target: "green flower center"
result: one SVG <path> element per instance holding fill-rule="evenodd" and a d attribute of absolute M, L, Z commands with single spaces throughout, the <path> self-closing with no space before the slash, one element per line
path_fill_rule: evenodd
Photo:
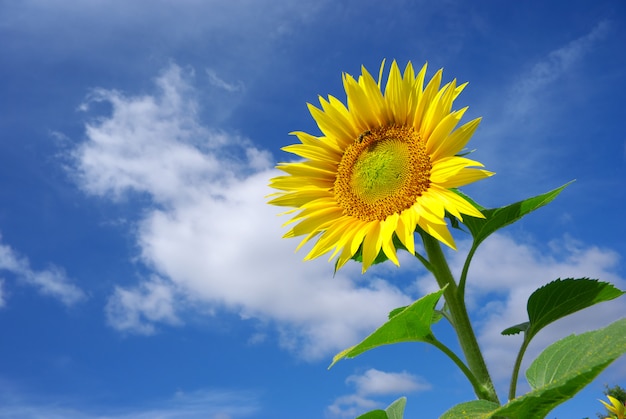
<path fill-rule="evenodd" d="M 364 132 L 346 149 L 338 168 L 334 188 L 335 197 L 345 213 L 365 221 L 382 220 L 395 213 L 399 213 L 415 204 L 418 197 L 428 189 L 431 166 L 430 160 L 425 149 L 425 144 L 412 127 L 400 127 L 392 126 Z"/>

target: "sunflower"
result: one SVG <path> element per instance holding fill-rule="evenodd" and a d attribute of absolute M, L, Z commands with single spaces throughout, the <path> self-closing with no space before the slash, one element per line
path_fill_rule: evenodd
<path fill-rule="evenodd" d="M 343 74 L 343 83 L 347 98 L 347 106 L 335 97 L 320 98 L 321 109 L 308 103 L 308 108 L 323 135 L 318 137 L 302 132 L 293 132 L 300 142 L 281 149 L 305 159 L 295 162 L 281 163 L 276 167 L 288 174 L 273 178 L 270 185 L 279 191 L 269 203 L 280 206 L 295 207 L 289 213 L 298 212 L 287 224 L 294 224 L 284 237 L 306 236 L 297 248 L 319 235 L 305 259 L 309 260 L 332 251 L 329 261 L 339 254 L 336 264 L 337 270 L 360 251 L 362 258 L 362 271 L 366 272 L 381 251 L 398 266 L 395 241 L 396 237 L 410 253 L 415 254 L 414 232 L 419 228 L 450 247 L 456 248 L 445 219 L 446 212 L 462 221 L 464 215 L 483 218 L 479 210 L 452 189 L 492 176 L 491 172 L 479 168 L 483 164 L 458 155 L 479 125 L 480 117 L 455 129 L 468 107 L 452 112 L 452 103 L 468 83 L 457 86 L 456 79 L 440 88 L 443 70 L 437 72 L 424 88 L 426 64 L 416 76 L 410 61 L 402 74 L 396 62 L 392 63 L 384 91 L 381 86 L 385 64 L 383 60 L 377 82 L 363 66 L 358 80 L 348 74 Z"/>
<path fill-rule="evenodd" d="M 601 400 L 599 400 L 607 409 L 610 413 L 614 415 L 613 417 L 608 417 L 604 419 L 626 419 L 626 405 L 621 402 L 621 401 L 610 395 L 607 396 L 612 405 L 611 405 Z"/>

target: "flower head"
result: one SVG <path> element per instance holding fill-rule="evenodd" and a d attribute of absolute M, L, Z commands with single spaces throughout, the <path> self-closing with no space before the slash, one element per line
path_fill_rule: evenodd
<path fill-rule="evenodd" d="M 617 399 L 609 395 L 606 395 L 611 403 L 611 405 L 601 400 L 599 400 L 607 409 L 610 412 L 615 415 L 613 418 L 605 418 L 608 419 L 626 419 L 626 406 Z"/>
<path fill-rule="evenodd" d="M 494 174 L 480 168 L 483 164 L 457 155 L 465 146 L 480 122 L 478 118 L 455 129 L 468 107 L 452 112 L 452 104 L 467 84 L 457 85 L 455 80 L 440 87 L 442 70 L 438 71 L 425 87 L 426 64 L 416 75 L 410 61 L 402 74 L 394 60 L 383 92 L 381 86 L 384 60 L 377 83 L 364 67 L 358 80 L 347 74 L 342 75 L 347 98 L 347 106 L 334 97 L 320 98 L 321 109 L 309 104 L 309 109 L 323 135 L 318 137 L 302 132 L 294 132 L 300 142 L 282 149 L 305 159 L 297 162 L 282 163 L 277 167 L 288 174 L 272 179 L 271 186 L 279 190 L 270 204 L 296 208 L 289 212 L 300 211 L 286 224 L 294 224 L 284 237 L 305 236 L 298 248 L 313 238 L 319 236 L 305 259 L 312 259 L 331 251 L 330 260 L 339 254 L 336 265 L 337 270 L 358 252 L 362 253 L 363 273 L 369 268 L 380 252 L 398 265 L 394 236 L 411 253 L 415 252 L 414 233 L 417 227 L 451 247 L 456 248 L 445 219 L 446 212 L 461 220 L 464 215 L 483 217 L 476 208 L 452 189 L 483 179 Z"/>

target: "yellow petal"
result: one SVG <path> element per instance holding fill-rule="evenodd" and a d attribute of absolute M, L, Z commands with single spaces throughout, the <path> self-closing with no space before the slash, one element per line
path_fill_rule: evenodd
<path fill-rule="evenodd" d="M 418 99 L 418 101 L 413 119 L 413 125 L 416 131 L 421 132 L 424 116 L 428 108 L 431 104 L 433 97 L 437 94 L 442 77 L 442 70 L 437 71 L 424 90 Z"/>
<path fill-rule="evenodd" d="M 465 146 L 477 128 L 482 118 L 477 118 L 463 125 L 450 134 L 445 141 L 443 141 L 438 152 L 438 156 L 452 156 L 458 154 Z"/>
<path fill-rule="evenodd" d="M 411 215 L 414 211 L 404 211 L 401 215 L 398 221 L 398 224 L 396 228 L 396 234 L 405 247 L 409 253 L 413 254 L 415 253 L 414 234 L 416 223 L 415 219 Z"/>
<path fill-rule="evenodd" d="M 448 246 L 456 251 L 456 247 L 453 239 L 448 229 L 447 225 L 436 224 L 428 223 L 423 218 L 418 221 L 418 223 L 423 230 L 430 235 Z"/>
<path fill-rule="evenodd" d="M 370 226 L 367 231 L 363 241 L 362 256 L 362 271 L 365 272 L 373 263 L 379 252 L 381 248 L 381 244 L 380 235 L 381 229 L 380 222 L 372 222 Z"/>
<path fill-rule="evenodd" d="M 283 147 L 280 149 L 286 152 L 292 153 L 304 158 L 322 161 L 339 162 L 341 158 L 341 154 L 337 153 L 329 153 L 329 150 L 322 148 L 318 146 L 314 146 L 302 144 L 295 144 L 289 146 Z"/>
<path fill-rule="evenodd" d="M 302 144 L 321 148 L 325 150 L 332 154 L 337 154 L 340 158 L 343 154 L 343 147 L 341 147 L 337 141 L 331 138 L 322 137 L 318 137 L 299 131 L 290 132 L 290 135 L 294 135 L 300 140 Z"/>
<path fill-rule="evenodd" d="M 385 255 L 395 264 L 399 267 L 399 262 L 397 258 L 395 246 L 393 244 L 393 234 L 397 227 L 399 218 L 399 214 L 395 213 L 390 216 L 385 220 L 381 224 L 381 230 L 380 234 L 381 242 L 381 247 Z"/>
<path fill-rule="evenodd" d="M 449 114 L 440 121 L 432 133 L 427 139 L 427 152 L 431 157 L 431 161 L 435 161 L 442 157 L 450 156 L 446 153 L 448 138 L 448 136 L 456 126 L 461 119 L 463 115 L 468 108 L 466 107 L 458 111 Z"/>
<path fill-rule="evenodd" d="M 457 188 L 489 177 L 494 175 L 496 173 L 485 170 L 470 168 L 464 168 L 444 182 L 437 183 L 438 185 L 446 188 Z"/>
<path fill-rule="evenodd" d="M 470 203 L 454 192 L 447 189 L 436 186 L 431 186 L 433 194 L 437 194 L 438 199 L 442 201 L 446 210 L 457 218 L 462 221 L 462 214 L 469 215 L 478 218 L 484 218 L 483 214 Z"/>
<path fill-rule="evenodd" d="M 400 71 L 395 60 L 393 60 L 387 84 L 385 88 L 385 98 L 388 108 L 392 111 L 394 122 L 397 124 L 402 125 L 406 124 L 408 115 L 409 97 L 410 90 L 405 88 L 404 81 L 400 73 Z"/>
<path fill-rule="evenodd" d="M 433 162 L 430 177 L 431 182 L 441 185 L 467 167 L 474 166 L 482 167 L 482 164 L 473 160 L 462 157 L 453 156 L 449 157 L 445 157 Z"/>
<path fill-rule="evenodd" d="M 308 104 L 309 111 L 324 135 L 329 138 L 333 138 L 342 149 L 346 141 L 346 137 L 351 138 L 350 132 L 353 131 L 346 121 L 334 119 L 333 117 L 322 110 L 310 104 Z M 320 98 L 323 106 L 325 102 Z"/>
<path fill-rule="evenodd" d="M 350 220 L 348 216 L 343 219 L 339 219 L 328 225 L 328 228 L 321 235 L 316 243 L 305 258 L 306 261 L 320 256 L 326 253 L 336 246 L 338 241 L 345 232 L 345 227 L 350 224 Z"/>
<path fill-rule="evenodd" d="M 456 84 L 456 80 L 453 81 L 443 86 L 439 92 L 435 96 L 432 100 L 429 107 L 425 112 L 422 127 L 420 128 L 420 132 L 425 139 L 429 138 L 435 128 L 446 115 L 450 113 Z"/>
<path fill-rule="evenodd" d="M 322 198 L 332 198 L 332 194 L 327 191 L 322 191 L 318 189 L 311 189 L 307 190 L 301 190 L 291 193 L 275 194 L 279 196 L 267 202 L 270 204 L 280 206 L 300 207 L 309 202 Z"/>

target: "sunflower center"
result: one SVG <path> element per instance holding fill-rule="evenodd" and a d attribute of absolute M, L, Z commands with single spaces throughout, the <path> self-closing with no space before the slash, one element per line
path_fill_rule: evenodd
<path fill-rule="evenodd" d="M 412 127 L 400 126 L 391 126 L 363 132 L 346 150 L 339 165 L 334 186 L 335 197 L 345 213 L 365 221 L 382 220 L 395 213 L 399 213 L 413 205 L 419 196 L 428 189 L 431 165 L 424 143 Z"/>

